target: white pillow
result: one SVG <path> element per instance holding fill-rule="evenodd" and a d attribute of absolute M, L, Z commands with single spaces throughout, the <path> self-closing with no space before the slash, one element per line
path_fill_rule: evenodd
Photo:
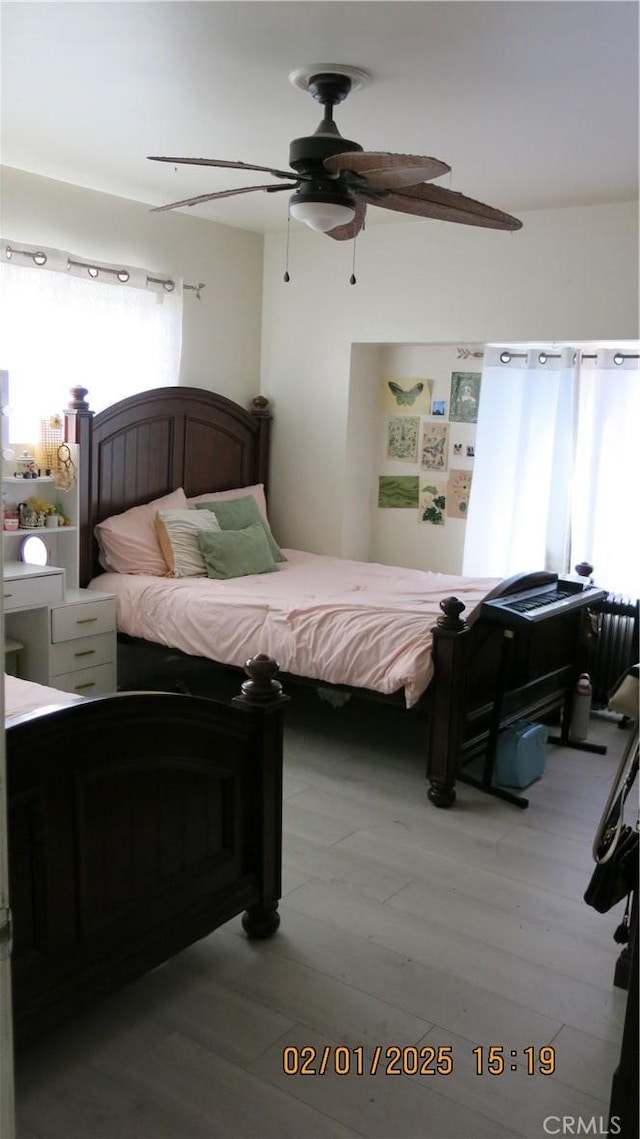
<path fill-rule="evenodd" d="M 198 543 L 198 532 L 220 532 L 220 525 L 214 513 L 209 511 L 198 511 L 194 509 L 184 510 L 161 510 L 156 513 L 155 522 L 156 530 L 161 550 L 169 568 L 169 576 L 178 578 L 196 576 L 207 576 L 206 565 Z"/>

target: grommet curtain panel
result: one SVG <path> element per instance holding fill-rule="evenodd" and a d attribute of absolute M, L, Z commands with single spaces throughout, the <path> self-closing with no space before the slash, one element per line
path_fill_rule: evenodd
<path fill-rule="evenodd" d="M 0 263 L 1 365 L 9 371 L 9 433 L 12 441 L 29 442 L 37 438 L 39 421 L 65 408 L 70 387 L 80 385 L 88 388 L 91 408 L 96 411 L 120 399 L 149 388 L 178 384 L 182 335 L 182 283 L 174 282 L 172 291 L 143 284 L 144 271 L 131 269 L 128 282 L 120 282 L 114 274 L 103 279 L 56 270 L 55 251 L 44 250 L 50 268 L 11 263 Z"/>
<path fill-rule="evenodd" d="M 485 349 L 475 449 L 475 460 L 465 538 L 463 573 L 472 576 L 504 576 L 544 568 L 560 573 L 570 572 L 577 561 L 592 562 L 598 584 L 611 591 L 637 597 L 640 592 L 640 541 L 633 500 L 637 483 L 637 433 L 640 420 L 640 376 L 637 357 L 630 355 L 614 365 L 614 350 L 603 349 L 583 354 L 579 347 L 519 350 L 492 346 Z"/>

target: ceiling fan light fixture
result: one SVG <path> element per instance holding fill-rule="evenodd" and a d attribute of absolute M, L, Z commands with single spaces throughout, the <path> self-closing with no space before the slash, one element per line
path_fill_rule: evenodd
<path fill-rule="evenodd" d="M 305 186 L 290 198 L 289 209 L 290 216 L 318 232 L 327 232 L 339 226 L 344 225 L 352 221 L 355 214 L 355 204 L 345 195 L 309 192 Z"/>
<path fill-rule="evenodd" d="M 354 207 L 331 203 L 307 201 L 295 202 L 290 206 L 290 214 L 295 220 L 303 223 L 308 227 L 319 232 L 327 232 L 334 228 L 348 223 L 353 219 L 355 212 Z"/>

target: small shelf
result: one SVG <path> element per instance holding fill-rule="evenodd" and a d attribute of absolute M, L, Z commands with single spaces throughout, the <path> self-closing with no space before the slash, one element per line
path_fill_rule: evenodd
<path fill-rule="evenodd" d="M 25 478 L 18 476 L 2 476 L 2 481 L 14 484 L 27 485 L 34 483 L 53 483 L 54 479 L 53 476 L 39 476 L 32 478 Z"/>
<path fill-rule="evenodd" d="M 22 536 L 35 535 L 41 536 L 46 535 L 55 535 L 59 533 L 72 533 L 77 531 L 77 527 L 73 526 L 61 526 L 57 527 L 48 527 L 26 528 L 20 527 L 16 530 L 3 530 L 3 536 L 14 535 Z"/>

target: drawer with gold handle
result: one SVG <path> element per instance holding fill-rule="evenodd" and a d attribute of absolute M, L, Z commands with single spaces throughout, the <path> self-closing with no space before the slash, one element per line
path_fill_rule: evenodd
<path fill-rule="evenodd" d="M 93 668 L 61 674 L 55 677 L 55 687 L 65 691 L 72 692 L 78 695 L 89 696 L 101 695 L 114 692 L 116 687 L 116 667 L 114 662 L 100 665 Z"/>
<path fill-rule="evenodd" d="M 64 596 L 64 576 L 62 572 L 54 574 L 37 576 L 31 578 L 26 577 L 19 579 L 6 578 L 3 583 L 3 607 L 5 612 L 19 609 L 36 608 L 45 606 L 49 603 L 62 601 Z"/>
<path fill-rule="evenodd" d="M 51 613 L 51 642 L 55 644 L 111 631 L 115 629 L 115 598 L 106 598 L 52 608 Z"/>
<path fill-rule="evenodd" d="M 50 670 L 53 677 L 70 672 L 116 661 L 116 632 L 109 632 L 52 644 L 50 651 Z"/>

